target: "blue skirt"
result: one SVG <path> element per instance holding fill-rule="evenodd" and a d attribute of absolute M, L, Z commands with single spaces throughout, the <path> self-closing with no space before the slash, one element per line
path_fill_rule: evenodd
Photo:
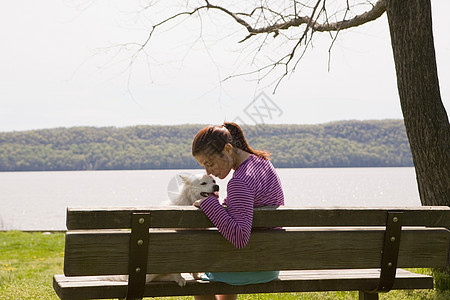
<path fill-rule="evenodd" d="M 279 271 L 265 271 L 261 272 L 207 272 L 203 275 L 202 280 L 208 281 L 212 281 L 223 282 L 232 285 L 246 285 L 251 284 L 264 283 L 269 282 L 278 278 Z"/>

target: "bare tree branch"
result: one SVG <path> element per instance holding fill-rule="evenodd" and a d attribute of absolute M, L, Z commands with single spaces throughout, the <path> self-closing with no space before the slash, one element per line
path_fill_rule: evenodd
<path fill-rule="evenodd" d="M 315 32 L 330 32 L 332 41 L 329 49 L 329 53 L 340 31 L 361 25 L 379 18 L 386 10 L 386 0 L 379 0 L 373 4 L 367 0 L 363 5 L 371 5 L 370 10 L 357 14 L 353 13 L 352 8 L 348 0 L 345 1 L 345 7 L 341 10 L 333 9 L 334 15 L 328 15 L 327 10 L 328 0 L 293 0 L 290 6 L 274 8 L 269 6 L 268 1 L 263 1 L 247 11 L 234 12 L 229 8 L 211 3 L 212 0 L 204 0 L 204 3 L 188 8 L 183 8 L 163 19 L 150 27 L 146 38 L 143 43 L 135 44 L 135 51 L 131 58 L 130 67 L 141 52 L 147 55 L 145 50 L 149 45 L 155 31 L 178 18 L 185 16 L 189 17 L 195 15 L 200 16 L 204 13 L 212 11 L 219 12 L 229 17 L 246 30 L 248 34 L 239 43 L 243 44 L 252 37 L 263 36 L 262 40 L 255 39 L 250 45 L 254 42 L 260 43 L 253 52 L 254 56 L 250 63 L 255 64 L 256 58 L 267 45 L 268 36 L 273 34 L 273 38 L 282 37 L 285 41 L 281 50 L 289 47 L 286 53 L 279 54 L 275 59 L 270 55 L 264 58 L 269 62 L 261 66 L 257 66 L 255 70 L 235 75 L 228 76 L 225 80 L 238 76 L 257 74 L 259 82 L 281 66 L 283 71 L 276 81 L 275 90 L 283 79 L 290 73 L 294 71 L 311 43 Z M 189 7 L 190 3 L 186 1 L 185 7 Z M 153 4 L 149 4 L 145 9 L 149 9 Z M 296 32 L 291 30 L 300 27 Z"/>
<path fill-rule="evenodd" d="M 311 28 L 312 31 L 324 32 L 329 31 L 337 31 L 359 26 L 378 18 L 385 12 L 386 8 L 385 0 L 379 0 L 372 8 L 371 10 L 356 16 L 346 21 L 345 17 L 342 21 L 331 23 L 326 22 L 322 24 L 318 23 L 317 21 L 309 16 L 299 16 L 295 15 L 293 19 L 268 26 L 256 28 L 252 26 L 246 21 L 238 16 L 241 15 L 249 15 L 247 14 L 240 14 L 234 13 L 220 6 L 210 4 L 208 0 L 206 7 L 210 9 L 216 9 L 225 13 L 234 19 L 238 23 L 245 27 L 249 33 L 249 35 L 239 42 L 242 42 L 255 35 L 265 33 L 273 33 L 278 36 L 279 31 L 288 29 L 292 27 L 298 27 L 302 25 L 306 25 Z M 318 0 L 315 7 L 321 2 Z M 254 11 L 250 14 L 251 16 Z"/>

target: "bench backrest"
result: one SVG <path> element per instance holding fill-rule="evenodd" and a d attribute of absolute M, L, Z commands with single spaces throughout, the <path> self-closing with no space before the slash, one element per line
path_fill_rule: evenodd
<path fill-rule="evenodd" d="M 191 207 L 159 208 L 67 209 L 67 227 L 64 271 L 66 276 L 129 274 L 130 265 L 146 263 L 146 273 L 165 273 L 219 271 L 252 271 L 275 270 L 379 268 L 385 255 L 393 255 L 397 267 L 440 267 L 448 264 L 449 243 L 450 207 L 386 208 L 310 208 L 268 207 L 255 209 L 253 224 L 254 228 L 283 227 L 283 230 L 253 230 L 248 245 L 242 249 L 235 249 L 216 229 L 198 230 L 214 227 L 201 210 Z M 397 253 L 389 254 L 393 245 L 397 245 Z"/>

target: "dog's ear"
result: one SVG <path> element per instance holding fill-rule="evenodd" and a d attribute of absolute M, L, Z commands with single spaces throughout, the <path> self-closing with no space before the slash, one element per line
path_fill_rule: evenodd
<path fill-rule="evenodd" d="M 179 175 L 179 176 L 183 183 L 187 182 L 189 179 L 189 177 L 184 175 Z"/>

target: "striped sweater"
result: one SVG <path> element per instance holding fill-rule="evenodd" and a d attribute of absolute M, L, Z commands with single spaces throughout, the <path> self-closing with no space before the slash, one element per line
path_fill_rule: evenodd
<path fill-rule="evenodd" d="M 249 240 L 252 228 L 253 212 L 253 207 L 270 206 L 277 206 L 284 205 L 284 196 L 280 180 L 271 162 L 252 154 L 248 159 L 241 164 L 235 171 L 227 186 L 227 197 L 224 202 L 228 209 L 226 210 L 218 201 L 216 197 L 209 197 L 202 201 L 200 207 L 225 238 L 229 241 L 237 248 L 241 248 L 245 247 Z"/>

